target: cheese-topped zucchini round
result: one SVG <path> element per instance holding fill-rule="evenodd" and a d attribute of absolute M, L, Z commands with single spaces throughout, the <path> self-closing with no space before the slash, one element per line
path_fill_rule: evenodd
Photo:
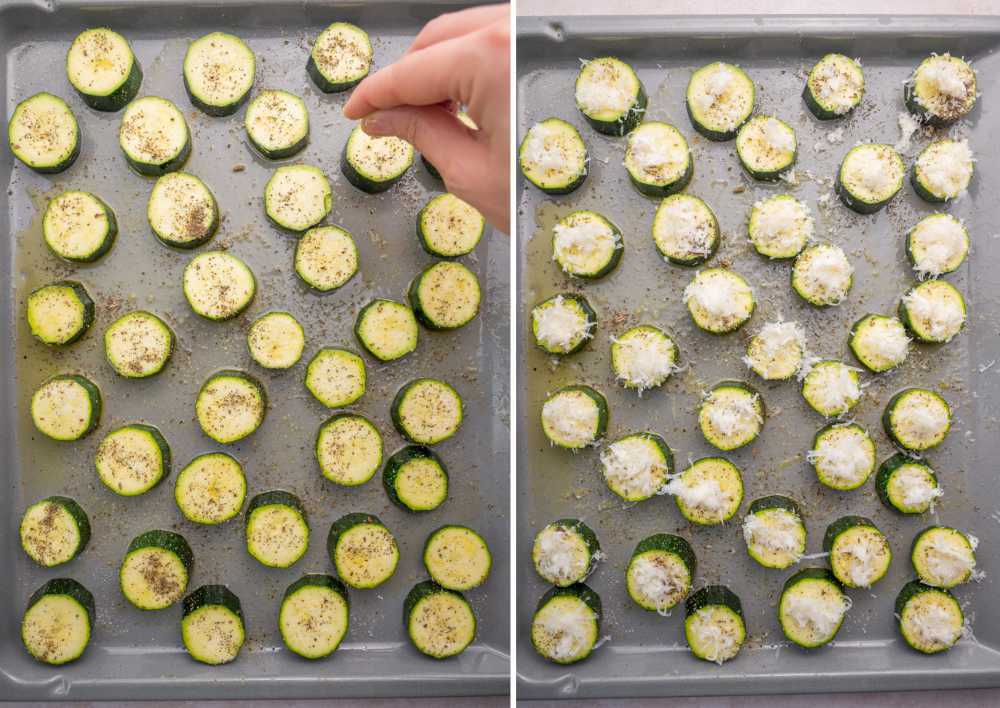
<path fill-rule="evenodd" d="M 57 173 L 68 169 L 78 157 L 80 148 L 80 131 L 74 114 L 67 104 L 60 98 L 46 92 L 41 92 L 30 97 L 17 104 L 8 124 L 7 130 L 8 142 L 12 152 L 26 166 L 39 173 Z"/>
<path fill-rule="evenodd" d="M 300 323 L 288 312 L 269 312 L 255 320 L 248 330 L 247 337 L 248 352 L 257 364 L 269 369 L 287 369 L 295 365 L 301 357 L 305 344 L 305 333 Z"/>
<path fill-rule="evenodd" d="M 711 334 L 725 334 L 735 331 L 749 320 L 755 308 L 755 295 L 749 283 L 739 274 L 724 268 L 712 268 L 698 272 L 683 292 L 683 299 L 696 326 Z"/>
<path fill-rule="evenodd" d="M 944 202 L 955 199 L 964 193 L 972 179 L 974 168 L 974 158 L 967 139 L 959 140 L 946 139 L 932 142 L 923 149 L 914 163 L 911 173 L 911 182 L 917 195 L 928 202 Z"/>
<path fill-rule="evenodd" d="M 236 459 L 225 453 L 206 453 L 196 457 L 181 470 L 176 479 L 174 494 L 176 504 L 186 519 L 195 523 L 207 525 L 218 525 L 236 516 L 241 509 L 246 496 L 247 484 L 242 466 Z"/>
<path fill-rule="evenodd" d="M 586 145 L 576 128 L 563 120 L 553 117 L 541 121 L 533 125 L 526 134 L 519 148 L 518 155 L 520 171 L 525 178 L 544 193 L 552 195 L 561 195 L 571 193 L 583 183 L 588 173 L 589 156 Z"/>
<path fill-rule="evenodd" d="M 745 122 L 739 130 L 736 139 L 736 150 L 741 164 L 749 175 L 757 180 L 772 181 L 780 178 L 781 173 L 791 168 L 797 158 L 797 142 L 794 130 L 787 123 L 773 116 L 757 115 Z"/>
<path fill-rule="evenodd" d="M 645 538 L 638 543 L 631 556 L 625 572 L 626 588 L 629 595 L 634 602 L 645 610 L 666 614 L 689 594 L 696 569 L 696 557 L 689 543 L 680 536 L 661 533 Z"/>
<path fill-rule="evenodd" d="M 965 299 L 954 286 L 943 280 L 931 280 L 917 285 L 904 295 L 899 304 L 899 317 L 913 335 L 916 340 L 927 343 L 945 343 L 957 335 L 964 325 L 967 317 L 967 309 Z"/>
<path fill-rule="evenodd" d="M 21 640 L 30 655 L 40 662 L 51 665 L 62 665 L 80 658 L 89 643 L 96 614 L 93 596 L 83 585 L 73 579 L 60 578 L 47 581 L 30 596 L 21 623 Z"/>
<path fill-rule="evenodd" d="M 767 323 L 749 340 L 744 361 L 752 371 L 765 380 L 787 380 L 797 375 L 803 363 L 806 353 L 805 333 L 797 322 L 778 321 Z"/>
<path fill-rule="evenodd" d="M 184 598 L 181 625 L 182 640 L 190 656 L 197 661 L 211 665 L 226 664 L 236 659 L 245 640 L 245 631 L 240 599 L 224 585 L 203 585 Z"/>
<path fill-rule="evenodd" d="M 76 36 L 67 53 L 66 62 L 66 71 L 69 82 L 87 105 L 94 109 L 104 111 L 117 111 L 130 102 L 139 90 L 143 76 L 141 68 L 127 40 L 119 34 L 108 28 L 86 29 Z"/>
<path fill-rule="evenodd" d="M 806 552 L 807 534 L 800 507 L 792 498 L 779 495 L 772 495 L 754 500 L 750 505 L 742 526 L 742 532 L 747 548 L 748 555 L 765 568 L 784 569 L 798 562 Z"/>
<path fill-rule="evenodd" d="M 594 444 L 606 433 L 608 417 L 608 406 L 605 397 L 593 388 L 583 385 L 572 385 L 561 388 L 547 397 L 541 409 L 541 423 L 543 431 L 550 443 L 567 449 L 578 450 Z"/>
<path fill-rule="evenodd" d="M 901 635 L 910 647 L 924 654 L 932 654 L 941 652 L 950 648 L 965 634 L 965 618 L 959 603 L 948 590 L 933 588 L 914 579 L 904 585 L 896 598 L 894 612 Z"/>
<path fill-rule="evenodd" d="M 21 547 L 30 558 L 43 567 L 52 567 L 68 562 L 76 557 L 84 550 L 91 536 L 91 528 L 88 516 L 76 501 L 68 497 L 60 496 L 51 496 L 29 506 L 22 516 L 19 528 Z"/>
<path fill-rule="evenodd" d="M 100 421 L 102 402 L 100 391 L 94 383 L 81 375 L 66 374 L 55 376 L 42 383 L 32 396 L 31 405 L 32 420 L 37 430 L 52 439 L 62 441 L 72 441 L 80 439 L 94 430 Z"/>
<path fill-rule="evenodd" d="M 478 131 L 479 129 L 476 123 L 465 111 L 459 110 L 454 116 L 463 126 L 471 131 Z M 438 169 L 429 161 L 425 155 L 421 154 L 421 160 L 426 170 L 434 179 L 444 181 Z"/>
<path fill-rule="evenodd" d="M 387 461 L 383 473 L 383 486 L 390 501 L 406 511 L 423 512 L 434 510 L 447 499 L 449 486 L 447 469 L 442 460 L 428 447 L 417 445 L 409 445 L 394 453 Z"/>
<path fill-rule="evenodd" d="M 150 194 L 147 206 L 147 218 L 156 237 L 164 244 L 179 248 L 189 249 L 202 245 L 212 239 L 219 225 L 219 213 L 216 201 L 212 193 L 202 180 L 190 174 L 182 172 L 174 172 L 159 177 Z"/>
<path fill-rule="evenodd" d="M 700 429 L 707 442 L 720 450 L 727 451 L 741 447 L 755 440 L 763 427 L 765 411 L 763 401 L 757 391 L 745 383 L 734 381 L 724 381 L 712 388 L 703 398 L 699 406 L 698 420 Z"/>
<path fill-rule="evenodd" d="M 627 134 L 641 121 L 648 101 L 645 90 L 634 69 L 627 63 L 615 57 L 600 57 L 584 61 L 575 83 L 575 100 L 578 108 L 592 128 L 601 133 L 618 136 Z"/>
<path fill-rule="evenodd" d="M 150 490 L 171 473 L 171 452 L 168 444 L 158 429 L 147 424 L 133 423 L 110 432 L 102 441 L 95 454 L 95 467 L 100 480 L 112 491 L 122 496 L 137 496 Z"/>
<path fill-rule="evenodd" d="M 841 248 L 835 244 L 819 243 L 806 248 L 795 259 L 791 275 L 792 288 L 798 295 L 811 304 L 820 307 L 840 304 L 846 297 L 853 284 L 853 267 Z"/>
<path fill-rule="evenodd" d="M 544 658 L 558 664 L 572 664 L 587 658 L 597 645 L 600 635 L 602 608 L 600 597 L 584 583 L 578 583 L 565 587 L 553 587 L 543 595 L 536 608 L 531 625 L 531 642 L 537 653 Z"/>
<path fill-rule="evenodd" d="M 831 570 L 836 579 L 848 588 L 869 588 L 886 574 L 892 559 L 892 554 L 887 539 L 871 520 L 860 516 L 844 516 L 831 523 L 825 532 L 823 544 L 823 551 L 828 553 Z"/>
<path fill-rule="evenodd" d="M 258 494 L 249 501 L 245 515 L 245 527 L 246 547 L 249 554 L 263 565 L 276 568 L 287 568 L 299 560 L 309 548 L 309 527 L 304 507 L 298 497 L 286 491 L 277 490 Z"/>
<path fill-rule="evenodd" d="M 807 454 L 807 459 L 813 467 L 820 483 L 832 489 L 843 491 L 849 491 L 861 487 L 874 471 L 876 463 L 876 450 L 875 443 L 865 429 L 855 423 L 832 423 L 819 430 L 814 437 L 812 448 Z"/>
<path fill-rule="evenodd" d="M 481 300 L 480 286 L 476 274 L 463 264 L 455 261 L 440 261 L 429 266 L 414 278 L 410 285 L 408 295 L 411 306 L 417 319 L 428 328 L 434 330 L 450 330 L 460 328 L 473 320 L 478 313 Z"/>
<path fill-rule="evenodd" d="M 863 214 L 873 213 L 884 207 L 901 189 L 905 173 L 905 169 L 902 159 L 896 149 L 889 145 L 869 143 L 864 143 L 851 148 L 845 156 L 839 170 L 836 185 L 836 190 L 844 204 L 856 212 Z"/>
<path fill-rule="evenodd" d="M 602 277 L 613 271 L 620 261 L 624 248 L 623 240 L 620 230 L 605 217 L 593 211 L 581 210 L 575 211 L 563 218 L 554 226 L 552 243 L 553 247 L 553 259 L 566 274 L 582 278 L 593 279 Z"/>
<path fill-rule="evenodd" d="M 385 362 L 397 360 L 415 350 L 418 342 L 418 327 L 416 318 L 412 310 L 404 304 L 386 299 L 374 299 L 360 310 L 355 323 L 354 332 L 358 340 L 367 352 L 381 361 Z"/>
<path fill-rule="evenodd" d="M 597 536 L 591 528 L 581 521 L 571 518 L 566 518 L 549 523 L 535 536 L 532 549 L 532 562 L 537 573 L 547 582 L 559 587 L 567 587 L 584 580 L 593 572 L 597 563 L 603 556 Z"/>
<path fill-rule="evenodd" d="M 333 522 L 328 535 L 327 550 L 340 578 L 347 584 L 357 589 L 368 589 L 376 587 L 390 578 L 395 571 L 399 558 L 399 550 L 393 535 L 376 516 L 364 513 L 350 513 Z"/>
<path fill-rule="evenodd" d="M 541 302 L 532 309 L 531 316 L 532 331 L 536 345 L 549 354 L 558 355 L 572 354 L 582 349 L 593 336 L 597 325 L 596 314 L 584 296 L 570 293 L 562 293 Z"/>
<path fill-rule="evenodd" d="M 330 184 L 322 170 L 312 165 L 297 164 L 278 167 L 266 183 L 264 201 L 266 214 L 271 222 L 284 229 L 295 232 L 303 232 L 320 223 L 330 213 L 333 198 Z"/>
<path fill-rule="evenodd" d="M 904 85 L 904 97 L 909 110 L 927 123 L 938 126 L 951 124 L 971 111 L 977 99 L 977 85 L 975 72 L 965 60 L 946 53 L 940 55 L 934 54 L 922 61 Z"/>
<path fill-rule="evenodd" d="M 321 293 L 331 292 L 343 286 L 359 271 L 359 254 L 352 235 L 344 229 L 336 226 L 320 226 L 308 230 L 297 242 L 294 259 L 295 272 L 310 288 Z"/>
<path fill-rule="evenodd" d="M 192 104 L 210 116 L 226 116 L 236 112 L 249 95 L 255 78 L 256 62 L 254 53 L 239 37 L 221 32 L 212 32 L 193 41 L 188 47 L 183 64 L 184 84 Z"/>
<path fill-rule="evenodd" d="M 451 259 L 471 253 L 479 243 L 485 231 L 486 221 L 484 216 L 474 207 L 450 193 L 434 196 L 418 213 L 416 227 L 417 237 L 423 249 L 432 256 Z"/>
<path fill-rule="evenodd" d="M 46 208 L 42 222 L 42 232 L 46 244 L 53 253 L 67 260 L 77 262 L 91 262 L 98 259 L 110 250 L 118 233 L 117 219 L 113 210 L 97 196 L 87 192 L 73 190 L 64 192 L 50 201 Z"/>
<path fill-rule="evenodd" d="M 835 638 L 852 603 L 850 598 L 845 594 L 840 583 L 827 568 L 806 568 L 795 573 L 784 584 L 778 604 L 778 618 L 785 636 L 797 645 L 807 649 L 823 646 Z"/>
<path fill-rule="evenodd" d="M 886 433 L 894 443 L 905 450 L 919 453 L 939 445 L 945 438 L 950 430 L 952 419 L 950 405 L 937 393 L 928 389 L 916 388 L 907 388 L 894 395 L 887 404 L 883 414 L 882 420 Z"/>
<path fill-rule="evenodd" d="M 793 258 L 801 252 L 812 239 L 814 231 L 814 221 L 809 209 L 804 203 L 789 194 L 779 194 L 759 201 L 754 204 L 749 217 L 748 228 L 748 237 L 755 250 L 762 256 L 773 259 L 784 259 Z"/>
<path fill-rule="evenodd" d="M 673 454 L 666 442 L 658 435 L 646 432 L 627 435 L 611 443 L 602 451 L 600 456 L 605 482 L 610 490 L 626 502 L 636 502 L 646 500 L 657 494 L 664 488 L 673 472 L 674 464 Z"/>
<path fill-rule="evenodd" d="M 304 381 L 306 387 L 318 401 L 329 408 L 343 408 L 355 402 L 364 395 L 366 388 L 366 368 L 362 357 L 348 350 L 333 348 L 323 348 L 316 353 L 307 367 Z"/>
<path fill-rule="evenodd" d="M 906 237 L 906 253 L 919 278 L 934 278 L 957 270 L 965 260 L 968 254 L 970 243 L 968 231 L 960 219 L 948 214 L 935 213 L 925 217 L 909 230 Z"/>
<path fill-rule="evenodd" d="M 349 629 L 349 602 L 347 587 L 334 577 L 324 574 L 307 574 L 293 583 L 286 589 L 281 602 L 278 618 L 279 631 L 287 648 L 306 659 L 319 659 L 330 655 L 337 649 Z"/>
<path fill-rule="evenodd" d="M 410 381 L 400 388 L 393 400 L 391 407 L 391 415 L 394 426 L 408 440 L 419 445 L 434 445 L 455 435 L 463 422 L 463 401 L 458 392 L 449 384 L 441 380 L 430 378 L 419 378 Z"/>
<path fill-rule="evenodd" d="M 307 65 L 307 73 L 321 91 L 328 93 L 344 91 L 356 85 L 368 75 L 373 60 L 373 50 L 368 34 L 357 26 L 344 22 L 334 22 L 321 32 L 313 45 Z"/>
<path fill-rule="evenodd" d="M 665 197 L 684 189 L 690 181 L 693 174 L 693 159 L 686 138 L 673 126 L 659 121 L 644 121 L 629 133 L 626 145 L 624 164 L 633 185 L 642 194 L 653 197 Z"/>
<path fill-rule="evenodd" d="M 486 541 L 474 530 L 464 526 L 449 524 L 431 532 L 424 545 L 422 558 L 424 566 L 433 580 L 443 587 L 453 590 L 464 591 L 482 585 L 488 577 L 492 563 L 492 557 Z"/>
<path fill-rule="evenodd" d="M 189 156 L 191 149 L 191 134 L 182 112 L 169 99 L 153 96 L 147 96 L 130 102 L 123 113 L 119 133 L 119 142 L 129 165 L 142 175 L 157 176 L 180 169 Z"/>
<path fill-rule="evenodd" d="M 698 658 L 721 665 L 737 655 L 746 637 L 746 631 L 740 598 L 725 586 L 720 585 L 704 586 L 688 597 L 685 604 L 685 619 L 684 628 L 686 640 L 693 654 Z"/>
<path fill-rule="evenodd" d="M 721 457 L 706 457 L 692 462 L 683 473 L 672 478 L 664 488 L 665 492 L 673 495 L 679 511 L 688 520 L 699 525 L 712 525 L 724 523 L 735 515 L 743 499 L 743 485 L 741 473 L 734 464 Z"/>
<path fill-rule="evenodd" d="M 95 305 L 85 287 L 80 282 L 67 280 L 43 286 L 35 290 L 28 296 L 26 306 L 26 318 L 31 332 L 37 339 L 45 344 L 55 346 L 63 346 L 79 340 L 86 332 L 94 321 L 95 313 Z"/>
<path fill-rule="evenodd" d="M 842 54 L 831 53 L 823 56 L 810 70 L 803 92 L 804 101 L 812 113 L 820 120 L 828 120 L 844 117 L 861 104 L 865 90 L 865 78 L 860 62 Z"/>
<path fill-rule="evenodd" d="M 861 398 L 862 392 L 858 370 L 839 361 L 823 360 L 812 365 L 802 382 L 802 394 L 807 403 L 819 414 L 829 418 L 844 415 L 854 407 Z"/>
<path fill-rule="evenodd" d="M 705 262 L 717 251 L 720 240 L 720 229 L 715 215 L 705 202 L 699 198 L 688 194 L 675 194 L 664 199 L 657 209 L 652 226 L 653 240 L 660 254 L 670 263 L 687 266 L 694 266 Z"/>
<path fill-rule="evenodd" d="M 662 385 L 671 374 L 678 369 L 679 354 L 677 345 L 671 337 L 660 329 L 651 325 L 639 325 L 612 339 L 611 354 L 611 366 L 617 380 L 627 388 L 634 389 L 641 395 L 643 391 Z"/>
<path fill-rule="evenodd" d="M 976 562 L 975 551 L 978 544 L 978 539 L 953 528 L 942 526 L 931 526 L 918 533 L 913 542 L 911 549 L 911 561 L 915 571 L 922 582 L 933 587 L 950 588 L 968 581 L 974 577 Z"/>
<path fill-rule="evenodd" d="M 925 463 L 898 452 L 880 465 L 876 479 L 876 491 L 885 506 L 901 514 L 920 514 L 933 509 L 936 501 L 943 494 L 934 471 Z"/>
<path fill-rule="evenodd" d="M 756 89 L 754 83 L 744 71 L 735 65 L 722 62 L 714 62 L 698 69 L 690 76 L 686 91 L 686 107 L 693 126 L 697 131 L 710 140 L 725 141 L 736 137 L 737 131 L 750 117 L 754 109 Z"/>
<path fill-rule="evenodd" d="M 167 608 L 180 600 L 186 590 L 194 562 L 193 552 L 183 536 L 174 532 L 162 530 L 152 530 L 141 534 L 132 540 L 122 561 L 119 571 L 119 580 L 122 593 L 131 604 L 142 610 L 157 610 Z"/>
<path fill-rule="evenodd" d="M 105 354 L 108 361 L 118 374 L 127 378 L 143 378 L 155 375 L 165 367 L 171 356 L 176 340 L 170 327 L 157 316 L 142 310 L 128 313 L 117 319 L 105 330 L 104 339 Z"/>
<path fill-rule="evenodd" d="M 202 386 L 196 399 L 195 410 L 200 427 L 207 436 L 223 444 L 232 443 L 242 439 L 254 432 L 263 423 L 267 406 L 266 396 L 263 388 L 258 381 L 245 372 L 234 370 L 223 370 L 211 376 Z"/>
<path fill-rule="evenodd" d="M 477 624 L 475 615 L 468 601 L 458 592 L 441 586 L 431 579 L 417 584 L 410 591 L 404 601 L 404 616 L 408 636 L 415 647 L 424 654 L 436 659 L 443 659 L 461 654 L 475 638 Z"/>
<path fill-rule="evenodd" d="M 183 278 L 183 288 L 186 299 L 196 314 L 211 320 L 221 320 L 230 319 L 238 315 L 246 309 L 252 301 L 256 291 L 256 281 L 252 272 L 245 262 L 233 255 L 222 251 L 203 252 L 192 259 L 185 268 Z"/>
<path fill-rule="evenodd" d="M 852 327 L 849 338 L 849 346 L 854 356 L 864 367 L 873 372 L 883 372 L 896 368 L 906 360 L 908 354 L 910 341 L 905 328 L 901 321 L 895 317 L 872 314 L 868 314 L 856 322 Z"/>
<path fill-rule="evenodd" d="M 367 193 L 379 193 L 387 190 L 400 180 L 412 165 L 414 156 L 413 145 L 396 136 L 376 137 L 370 136 L 358 125 L 352 131 L 344 147 L 341 162 L 342 173 L 353 186 Z"/>
<path fill-rule="evenodd" d="M 382 437 L 375 425 L 362 416 L 350 413 L 339 413 L 332 416 L 320 426 L 316 440 L 315 453 L 321 472 L 326 479 L 344 486 L 357 486 L 363 484 L 372 478 L 382 464 L 383 446 Z"/>
<path fill-rule="evenodd" d="M 265 157 L 271 159 L 280 159 L 290 157 L 303 149 L 309 141 L 309 116 L 304 102 L 297 96 L 284 90 L 263 90 L 248 105 L 245 115 L 244 123 L 248 138 L 255 148 Z"/>

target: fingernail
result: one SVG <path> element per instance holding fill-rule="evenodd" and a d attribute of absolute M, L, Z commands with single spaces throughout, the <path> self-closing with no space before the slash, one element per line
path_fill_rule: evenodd
<path fill-rule="evenodd" d="M 384 121 L 380 121 L 377 112 L 364 118 L 361 123 L 362 130 L 366 133 L 373 136 L 380 135 L 384 126 Z"/>

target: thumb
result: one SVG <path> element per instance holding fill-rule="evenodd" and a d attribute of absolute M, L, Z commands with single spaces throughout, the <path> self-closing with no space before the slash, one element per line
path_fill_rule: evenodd
<path fill-rule="evenodd" d="M 410 143 L 444 175 L 455 172 L 459 165 L 467 161 L 471 153 L 479 151 L 481 146 L 468 127 L 461 123 L 453 113 L 441 105 L 419 107 L 407 106 L 375 111 L 364 118 L 360 124 L 364 132 L 373 137 L 396 136 Z"/>

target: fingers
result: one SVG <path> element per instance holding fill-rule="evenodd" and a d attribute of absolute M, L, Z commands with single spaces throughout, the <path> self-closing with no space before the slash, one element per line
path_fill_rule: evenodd
<path fill-rule="evenodd" d="M 473 32 L 499 19 L 507 19 L 509 15 L 509 4 L 498 4 L 469 9 L 440 15 L 426 24 L 406 51 L 406 55 L 442 41 Z"/>
<path fill-rule="evenodd" d="M 444 175 L 459 161 L 468 159 L 471 153 L 482 149 L 472 132 L 457 119 L 453 113 L 440 106 L 402 107 L 376 111 L 362 121 L 362 129 L 368 134 L 374 136 L 397 136 L 410 143 Z"/>

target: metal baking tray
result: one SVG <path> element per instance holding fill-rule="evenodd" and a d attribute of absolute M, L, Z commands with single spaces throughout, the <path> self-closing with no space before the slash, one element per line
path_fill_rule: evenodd
<path fill-rule="evenodd" d="M 522 180 L 519 196 L 518 494 L 517 689 L 520 697 L 582 697 L 889 690 L 1000 685 L 1000 601 L 996 592 L 1000 562 L 1000 491 L 994 479 L 998 453 L 998 311 L 1000 246 L 996 189 L 1000 181 L 1000 144 L 994 139 L 1000 101 L 1000 18 L 776 17 L 590 17 L 518 19 L 518 137 L 536 121 L 554 114 L 578 126 L 591 151 L 590 174 L 581 189 L 565 197 L 548 198 Z M 979 159 L 970 193 L 946 209 L 966 219 L 973 240 L 972 257 L 951 279 L 968 297 L 972 318 L 962 335 L 943 348 L 915 346 L 908 362 L 895 374 L 862 377 L 869 383 L 855 416 L 875 436 L 880 461 L 892 453 L 878 418 L 891 392 L 909 385 L 940 387 L 954 407 L 957 422 L 945 445 L 928 455 L 946 492 L 935 514 L 913 519 L 895 517 L 878 502 L 872 484 L 846 496 L 820 487 L 803 456 L 822 421 L 803 401 L 794 383 L 769 384 L 751 376 L 741 361 L 747 336 L 780 314 L 804 324 L 814 352 L 849 361 L 846 342 L 849 325 L 866 312 L 891 312 L 912 278 L 903 255 L 903 232 L 933 208 L 917 199 L 908 183 L 889 207 L 875 216 L 857 216 L 832 198 L 828 209 L 818 206 L 846 149 L 862 139 L 896 143 L 903 82 L 923 56 L 945 50 L 973 59 L 982 100 L 958 130 L 968 136 Z M 738 522 L 697 530 L 683 520 L 669 496 L 626 508 L 604 487 L 596 449 L 574 455 L 547 445 L 537 420 L 546 393 L 570 382 L 587 382 L 606 394 L 611 412 L 609 438 L 643 428 L 662 434 L 675 450 L 679 465 L 712 452 L 694 424 L 699 393 L 723 378 L 745 378 L 760 390 L 770 413 L 759 441 L 728 456 L 744 471 L 745 503 L 769 493 L 788 494 L 802 502 L 809 532 L 809 552 L 818 552 L 826 524 L 847 512 L 870 516 L 888 534 L 895 557 L 888 575 L 869 592 L 850 592 L 854 604 L 833 646 L 807 653 L 785 643 L 774 607 L 781 584 L 791 572 L 767 571 L 747 558 Z M 724 239 L 714 263 L 728 263 L 755 286 L 759 308 L 743 331 L 722 338 L 700 332 L 691 323 L 680 296 L 695 271 L 668 265 L 657 255 L 649 231 L 656 202 L 633 191 L 623 167 L 623 140 L 596 135 L 575 108 L 573 84 L 581 59 L 611 54 L 634 64 L 650 96 L 648 117 L 673 123 L 687 136 L 695 157 L 694 179 L 686 191 L 704 197 L 719 217 Z M 740 656 L 721 667 L 692 658 L 683 639 L 681 608 L 666 618 L 638 609 L 624 591 L 624 568 L 637 541 L 655 532 L 676 532 L 693 541 L 699 563 L 695 584 L 728 583 L 742 599 L 750 637 Z M 607 556 L 587 582 L 603 597 L 605 642 L 585 661 L 565 668 L 545 662 L 532 649 L 527 632 L 535 604 L 546 588 L 529 561 L 533 535 L 546 523 L 564 516 L 580 517 L 595 529 Z M 892 603 L 898 590 L 911 576 L 908 548 L 916 530 L 936 521 L 965 529 L 981 538 L 978 561 L 987 579 L 956 589 L 975 633 L 944 655 L 928 658 L 905 648 L 896 632 Z M 758 111 L 782 117 L 797 131 L 800 152 L 794 184 L 757 184 L 742 174 L 732 142 L 712 144 L 695 134 L 685 113 L 684 92 L 691 70 L 717 58 L 742 65 L 758 85 Z M 788 285 L 789 265 L 759 259 L 746 242 L 745 223 L 750 206 L 765 195 L 788 190 L 808 203 L 817 221 L 817 236 L 842 245 L 856 268 L 855 286 L 844 305 L 820 312 L 797 300 Z M 606 214 L 624 233 L 625 253 L 619 269 L 599 282 L 580 284 L 562 276 L 551 259 L 551 229 L 557 218 L 580 207 Z M 609 364 L 610 337 L 639 322 L 658 324 L 674 333 L 688 369 L 641 398 L 614 383 Z M 565 290 L 584 292 L 598 313 L 597 335 L 584 351 L 556 365 L 532 345 L 528 331 L 530 307 L 544 298 Z M 868 88 L 863 105 L 847 120 L 822 123 L 812 118 L 800 96 L 807 70 L 820 56 L 833 50 L 862 58 Z M 907 152 L 908 164 L 928 138 L 919 136 Z M 827 139 L 842 126 L 842 143 Z"/>
<path fill-rule="evenodd" d="M 0 149 L 0 263 L 6 284 L 0 298 L 4 334 L 0 338 L 0 514 L 3 530 L 0 545 L 0 698 L 135 699 L 273 698 L 507 693 L 509 680 L 508 543 L 508 340 L 509 242 L 503 234 L 490 234 L 465 262 L 479 274 L 485 298 L 479 319 L 456 333 L 421 332 L 417 353 L 387 366 L 368 358 L 369 390 L 356 407 L 379 424 L 388 454 L 404 444 L 389 420 L 389 403 L 400 384 L 419 375 L 438 375 L 455 384 L 467 403 L 465 426 L 438 450 L 452 472 L 452 495 L 442 508 L 424 515 L 408 515 L 389 503 L 377 477 L 360 489 L 340 488 L 321 478 L 312 453 L 316 431 L 329 412 L 306 391 L 302 381 L 306 362 L 322 346 L 358 347 L 351 328 L 359 307 L 374 296 L 402 299 L 409 279 L 432 261 L 416 244 L 416 211 L 441 187 L 418 163 L 392 191 L 370 197 L 348 185 L 337 163 L 351 125 L 340 113 L 347 94 L 323 95 L 304 72 L 311 39 L 334 19 L 354 22 L 371 32 L 378 67 L 399 56 L 426 20 L 461 5 L 449 2 L 325 4 L 287 0 L 233 3 L 16 2 L 0 5 L 0 87 L 7 117 L 18 100 L 44 89 L 68 99 L 82 126 L 82 154 L 72 169 L 51 177 L 33 174 Z M 153 182 L 128 170 L 116 140 L 121 115 L 92 112 L 74 95 L 62 67 L 69 42 L 83 27 L 111 25 L 129 38 L 145 73 L 140 95 L 164 95 L 183 109 L 193 133 L 193 153 L 185 169 L 203 178 L 214 192 L 225 220 L 213 243 L 200 249 L 225 248 L 247 261 L 258 278 L 258 293 L 248 312 L 233 322 L 213 324 L 194 315 L 181 295 L 181 272 L 193 254 L 169 250 L 156 242 L 145 220 L 145 203 Z M 126 421 L 143 420 L 159 427 L 171 445 L 176 471 L 198 453 L 220 448 L 202 434 L 193 416 L 194 395 L 210 372 L 235 365 L 261 378 L 271 403 L 262 429 L 229 449 L 246 466 L 250 494 L 279 487 L 303 498 L 312 528 L 307 555 L 288 570 L 266 569 L 246 555 L 241 518 L 218 528 L 200 528 L 183 520 L 172 499 L 173 477 L 144 496 L 125 500 L 105 490 L 92 470 L 93 453 L 105 433 Z M 295 238 L 278 231 L 265 220 L 261 194 L 274 164 L 256 157 L 246 142 L 241 113 L 212 119 L 193 108 L 184 93 L 180 67 L 188 41 L 214 29 L 235 32 L 245 39 L 258 56 L 257 88 L 280 86 L 303 97 L 311 113 L 311 143 L 292 160 L 319 165 L 331 180 L 335 202 L 329 220 L 354 232 L 362 270 L 347 286 L 325 298 L 308 292 L 291 269 Z M 341 648 L 329 659 L 308 663 L 284 649 L 275 621 L 282 591 L 304 572 L 332 572 L 324 540 L 332 520 L 355 510 L 378 514 L 401 543 L 401 562 L 392 580 L 374 591 L 351 591 L 351 628 Z M 191 585 L 225 582 L 242 600 L 249 639 L 236 662 L 213 669 L 190 660 L 179 641 L 180 608 L 145 613 L 129 606 L 118 589 L 117 569 L 129 539 L 149 528 L 177 529 L 191 542 L 196 558 Z M 494 569 L 486 585 L 467 594 L 479 618 L 478 638 L 459 658 L 438 663 L 418 653 L 407 640 L 402 622 L 402 598 L 424 576 L 420 551 L 428 532 L 449 521 L 480 529 L 493 551 Z M 58 669 L 35 663 L 20 646 L 19 622 L 28 594 L 50 577 L 75 576 L 96 595 L 97 621 L 91 645 L 82 660 Z M 48 253 L 40 237 L 40 215 L 49 197 L 68 187 L 94 191 L 116 210 L 121 230 L 113 251 L 93 266 L 67 266 Z M 18 522 L 26 503 L 55 493 L 73 495 L 89 513 L 94 529 L 91 544 L 79 559 L 51 571 L 36 567 L 18 548 Z M 27 410 L 31 392 L 47 375 L 77 370 L 99 383 L 106 406 L 99 430 L 77 444 L 58 444 L 35 433 Z M 178 336 L 178 348 L 164 373 L 148 381 L 126 381 L 115 375 L 102 356 L 101 333 L 116 315 L 141 306 L 163 315 Z M 33 342 L 23 319 L 24 296 L 36 286 L 68 275 L 83 281 L 97 302 L 97 321 L 83 340 L 62 351 Z M 304 324 L 308 344 L 302 361 L 290 371 L 272 374 L 251 363 L 243 337 L 250 320 L 271 309 L 289 310 Z"/>

